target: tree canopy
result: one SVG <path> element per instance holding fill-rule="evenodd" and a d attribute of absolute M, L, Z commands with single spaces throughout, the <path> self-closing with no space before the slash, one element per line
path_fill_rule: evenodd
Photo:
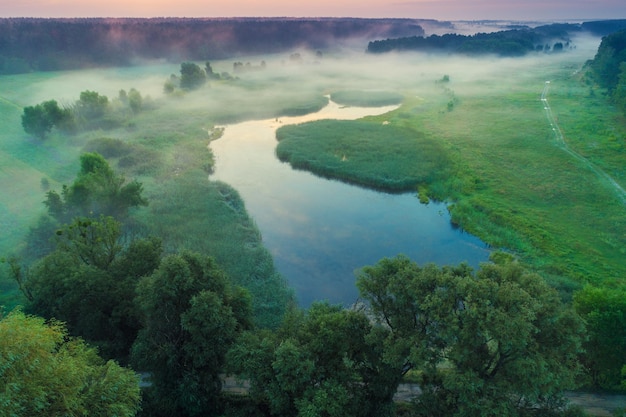
<path fill-rule="evenodd" d="M 112 361 L 104 362 L 95 351 L 79 339 L 69 338 L 64 326 L 59 322 L 44 323 L 44 319 L 26 315 L 17 309 L 0 319 L 0 402 L 0 413 L 4 416 L 27 417 L 41 415 L 53 417 L 78 416 L 129 417 L 135 415 L 140 407 L 139 377 L 132 371 L 121 367 Z"/>
<path fill-rule="evenodd" d="M 422 393 L 416 400 L 415 414 L 426 416 L 438 415 L 453 416 L 518 416 L 531 409 L 555 409 L 563 404 L 560 397 L 562 390 L 573 387 L 578 370 L 577 357 L 581 349 L 582 322 L 573 312 L 562 305 L 558 296 L 538 275 L 528 273 L 516 262 L 506 259 L 497 264 L 485 262 L 476 274 L 466 265 L 438 267 L 434 265 L 419 266 L 404 256 L 383 260 L 376 265 L 363 268 L 358 277 L 358 287 L 363 297 L 369 302 L 377 320 L 390 331 L 388 342 L 395 352 L 406 357 L 408 366 L 417 372 Z"/>
<path fill-rule="evenodd" d="M 143 185 L 136 181 L 126 182 L 124 177 L 115 173 L 106 160 L 99 153 L 83 153 L 80 158 L 81 168 L 76 178 L 71 186 L 64 185 L 60 194 L 53 190 L 49 191 L 44 202 L 48 209 L 49 214 L 60 222 L 65 223 L 78 216 L 97 216 L 101 214 L 121 219 L 126 217 L 129 208 L 147 205 L 147 200 L 142 196 Z"/>
<path fill-rule="evenodd" d="M 163 259 L 155 272 L 142 280 L 137 290 L 139 305 L 143 314 L 143 326 L 133 348 L 134 362 L 139 369 L 151 372 L 153 385 L 148 393 L 154 416 L 187 416 L 214 415 L 219 409 L 219 397 L 221 390 L 221 381 L 219 376 L 222 371 L 226 353 L 238 334 L 252 327 L 251 302 L 248 292 L 239 287 L 232 287 L 225 275 L 212 258 L 189 252 L 184 252 L 178 255 L 171 255 Z"/>
<path fill-rule="evenodd" d="M 394 408 L 393 398 L 402 376 L 403 361 L 384 349 L 387 330 L 373 325 L 363 312 L 347 310 L 324 303 L 314 303 L 307 312 L 292 311 L 280 329 L 273 334 L 266 331 L 245 334 L 229 353 L 229 370 L 250 381 L 250 395 L 258 409 L 268 409 L 273 416 L 392 416 Z"/>
<path fill-rule="evenodd" d="M 54 126 L 62 126 L 70 121 L 71 117 L 70 109 L 64 109 L 59 106 L 56 100 L 50 100 L 34 106 L 28 106 L 24 108 L 21 118 L 23 128 L 25 132 L 41 139 L 45 138 Z"/>
<path fill-rule="evenodd" d="M 184 62 L 181 64 L 180 73 L 181 74 L 180 81 L 180 87 L 185 90 L 193 90 L 199 88 L 207 82 L 207 75 L 203 69 L 198 65 L 194 63 L 190 62 Z"/>
<path fill-rule="evenodd" d="M 154 238 L 136 239 L 126 243 L 121 231 L 122 225 L 110 217 L 77 218 L 70 224 L 59 229 L 56 234 L 56 247 L 54 251 L 36 262 L 27 270 L 16 270 L 15 275 L 28 299 L 27 310 L 40 316 L 65 321 L 72 335 L 81 337 L 99 347 L 103 356 L 126 362 L 132 344 L 140 327 L 139 313 L 135 303 L 135 288 L 141 277 L 151 274 L 159 265 L 162 249 L 160 240 Z"/>
<path fill-rule="evenodd" d="M 622 378 L 620 370 L 626 366 L 626 289 L 600 288 L 588 286 L 574 295 L 574 305 L 576 310 L 586 322 L 587 332 L 588 337 L 585 341 L 585 355 L 581 358 L 590 379 L 589 383 L 592 387 L 612 390 L 619 388 Z"/>

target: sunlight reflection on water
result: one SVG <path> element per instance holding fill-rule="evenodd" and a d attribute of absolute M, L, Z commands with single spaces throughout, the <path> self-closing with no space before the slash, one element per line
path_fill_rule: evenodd
<path fill-rule="evenodd" d="M 284 275 L 295 291 L 301 306 L 306 307 L 318 299 L 348 305 L 357 300 L 354 271 L 361 267 L 373 264 L 383 257 L 390 257 L 402 253 L 419 263 L 457 264 L 466 261 L 474 266 L 488 258 L 489 250 L 480 240 L 452 227 L 446 207 L 441 203 L 420 204 L 415 194 L 387 194 L 317 177 L 307 172 L 295 170 L 275 157 L 275 131 L 278 126 L 323 118 L 356 119 L 367 115 L 382 114 L 395 108 L 341 108 L 332 102 L 319 113 L 301 117 L 251 121 L 226 126 L 223 137 L 210 144 L 216 159 L 215 172 L 210 179 L 224 181 L 237 189 L 244 201 L 247 209 L 261 231 L 265 245 L 273 255 L 278 271 Z"/>

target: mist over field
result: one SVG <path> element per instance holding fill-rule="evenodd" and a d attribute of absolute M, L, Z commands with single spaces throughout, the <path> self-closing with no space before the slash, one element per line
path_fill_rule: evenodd
<path fill-rule="evenodd" d="M 107 394 L 100 361 L 86 359 L 89 393 L 75 403 L 87 410 L 86 397 L 115 403 L 125 416 L 252 415 L 256 416 L 331 415 L 354 416 L 507 415 L 523 417 L 538 411 L 564 417 L 578 415 L 562 398 L 567 389 L 623 391 L 626 248 L 625 93 L 621 29 L 626 21 L 561 23 L 493 21 L 443 22 L 421 19 L 191 19 L 153 19 L 0 19 L 0 33 L 12 34 L 0 46 L 0 266 L 0 329 L 67 334 L 85 339 L 85 344 L 66 337 L 42 362 L 66 351 L 95 358 L 96 354 L 144 374 L 141 393 L 135 373 L 115 370 L 116 395 Z M 394 395 L 402 382 L 421 392 L 410 403 Z M 26 408 L 34 401 L 26 396 L 5 403 Z M 34 316 L 63 321 L 51 330 Z M 0 349 L 18 349 L 0 335 Z M 620 396 L 605 411 L 626 405 Z M 16 384 L 31 383 L 17 372 Z"/>

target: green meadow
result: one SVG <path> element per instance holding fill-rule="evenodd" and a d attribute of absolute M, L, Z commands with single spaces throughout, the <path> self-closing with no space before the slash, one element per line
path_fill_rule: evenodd
<path fill-rule="evenodd" d="M 0 186 L 1 256 L 20 253 L 29 231 L 44 212 L 45 191 L 71 183 L 79 168 L 78 156 L 84 151 L 97 151 L 107 158 L 116 170 L 143 183 L 149 206 L 133 211 L 133 231 L 160 236 L 169 253 L 185 248 L 212 255 L 238 283 L 247 286 L 255 296 L 258 322 L 272 326 L 293 297 L 284 280 L 274 269 L 273 260 L 236 189 L 208 178 L 214 163 L 207 143 L 218 137 L 221 124 L 313 112 L 327 104 L 327 96 L 345 106 L 394 104 L 403 99 L 397 111 L 356 121 L 320 121 L 279 129 L 277 155 L 298 168 L 368 187 L 389 191 L 418 191 L 423 202 L 433 199 L 447 202 L 455 224 L 495 247 L 511 251 L 568 294 L 586 282 L 616 286 L 625 274 L 626 208 L 613 187 L 595 171 L 602 170 L 625 187 L 624 142 L 626 126 L 600 90 L 585 82 L 581 68 L 592 52 L 513 59 L 478 59 L 413 55 L 370 58 L 332 57 L 318 66 L 283 67 L 269 58 L 266 71 L 241 74 L 240 79 L 217 81 L 199 91 L 162 96 L 163 81 L 178 68 L 170 65 L 104 70 L 30 74 L 0 77 Z M 114 99 L 120 89 L 137 88 L 144 96 L 144 111 L 129 116 L 120 127 L 109 130 L 94 130 L 68 136 L 55 131 L 44 142 L 27 136 L 19 123 L 23 107 L 54 98 L 65 104 L 77 99 L 82 90 L 96 90 Z M 548 102 L 569 147 L 587 159 L 585 163 L 569 154 L 556 139 L 540 99 L 545 80 L 551 80 Z M 10 306 L 20 303 L 20 295 L 1 264 L 0 303 Z M 217 71 L 230 71 L 231 62 L 213 63 Z"/>
<path fill-rule="evenodd" d="M 583 284 L 623 285 L 622 279 L 626 274 L 626 208 L 618 190 L 597 172 L 603 171 L 624 187 L 626 183 L 625 148 L 626 126 L 619 114 L 608 102 L 603 92 L 586 81 L 582 69 L 585 60 L 563 55 L 520 60 L 515 67 L 512 60 L 485 62 L 491 68 L 481 73 L 468 74 L 458 69 L 450 73 L 449 82 L 433 77 L 429 86 L 419 85 L 419 93 L 404 89 L 407 98 L 400 108 L 388 114 L 354 122 L 322 121 L 281 128 L 278 133 L 279 145 L 276 154 L 297 168 L 307 169 L 322 175 L 387 191 L 410 190 L 412 184 L 418 188 L 423 202 L 431 198 L 448 202 L 453 222 L 494 247 L 514 252 L 530 266 L 539 271 L 554 285 L 569 293 Z M 568 148 L 587 159 L 576 158 L 558 141 L 545 112 L 540 93 L 546 80 L 551 80 L 548 101 Z"/>

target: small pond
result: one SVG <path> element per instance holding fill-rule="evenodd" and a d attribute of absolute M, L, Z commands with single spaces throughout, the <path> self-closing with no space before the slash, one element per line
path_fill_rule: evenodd
<path fill-rule="evenodd" d="M 275 157 L 275 131 L 279 126 L 326 118 L 341 119 L 356 119 L 367 115 L 384 114 L 395 107 L 369 108 L 341 107 L 332 102 L 318 113 L 304 116 L 245 122 L 226 126 L 223 136 L 210 144 L 216 159 L 215 172 L 210 178 L 228 183 L 240 193 L 248 212 L 262 233 L 264 244 L 272 254 L 277 268 L 294 289 L 300 305 L 307 308 L 315 299 L 349 305 L 357 300 L 358 292 L 355 286 L 355 271 L 364 266 L 374 264 L 381 258 L 404 254 L 419 263 L 455 264 L 466 262 L 476 267 L 488 258 L 490 249 L 479 239 L 451 226 L 449 215 L 443 203 L 420 204 L 416 194 L 386 194 L 318 177 L 307 172 L 295 170 Z"/>

